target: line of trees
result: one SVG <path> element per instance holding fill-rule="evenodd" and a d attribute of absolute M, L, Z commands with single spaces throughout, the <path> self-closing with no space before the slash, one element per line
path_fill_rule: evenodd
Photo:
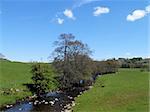
<path fill-rule="evenodd" d="M 57 41 L 54 43 L 56 47 L 53 53 L 54 61 L 53 60 L 53 65 L 57 71 L 58 75 L 59 74 L 58 78 L 58 82 L 61 84 L 60 88 L 65 89 L 71 89 L 72 87 L 81 85 L 82 82 L 82 86 L 84 86 L 88 85 L 92 84 L 93 80 L 95 80 L 98 74 L 114 73 L 117 71 L 118 65 L 117 61 L 115 60 L 100 61 L 95 61 L 90 57 L 92 53 L 92 52 L 88 46 L 88 45 L 78 40 L 75 40 L 75 37 L 71 34 L 61 34 L 59 37 L 58 41 Z M 84 81 L 84 85 L 83 84 Z M 86 82 L 88 83 L 85 83 Z"/>
<path fill-rule="evenodd" d="M 52 67 L 50 68 L 46 65 L 47 66 L 38 63 L 33 65 L 32 68 L 32 74 L 33 74 L 32 78 L 34 85 L 34 91 L 38 96 L 47 92 L 51 89 L 58 88 L 62 90 L 70 90 L 75 87 L 80 86 L 88 86 L 92 84 L 95 80 L 98 75 L 101 75 L 110 73 L 114 73 L 118 71 L 118 68 L 144 68 L 149 69 L 149 65 L 150 59 L 135 58 L 129 59 L 122 58 L 116 59 L 111 59 L 103 61 L 95 61 L 90 57 L 92 53 L 92 52 L 88 46 L 88 45 L 78 40 L 76 40 L 74 35 L 70 34 L 61 34 L 58 39 L 58 40 L 54 42 L 55 48 L 52 54 L 53 54 L 53 61 L 51 64 Z"/>
<path fill-rule="evenodd" d="M 120 67 L 123 68 L 141 68 L 141 69 L 149 71 L 150 70 L 149 67 L 150 59 L 148 58 L 144 59 L 141 57 L 137 57 L 135 58 L 136 57 L 129 59 L 123 58 L 119 58 L 118 61 Z"/>
<path fill-rule="evenodd" d="M 59 88 L 62 90 L 70 90 L 75 87 L 80 85 L 84 86 L 91 85 L 95 79 L 96 79 L 97 75 L 116 72 L 118 67 L 118 64 L 116 60 L 99 61 L 95 61 L 90 57 L 92 53 L 92 52 L 88 46 L 88 45 L 78 40 L 75 40 L 75 36 L 71 34 L 61 34 L 58 39 L 59 40 L 54 42 L 55 48 L 52 54 L 54 59 L 52 63 L 52 67 L 53 67 L 55 72 L 53 72 L 49 70 L 42 65 L 36 64 L 32 66 L 32 72 L 33 76 L 32 79 L 34 83 L 35 92 L 38 95 L 45 93 L 50 89 L 52 85 L 56 85 L 55 84 L 56 79 L 59 84 Z M 53 74 L 55 74 L 55 81 L 49 77 Z"/>

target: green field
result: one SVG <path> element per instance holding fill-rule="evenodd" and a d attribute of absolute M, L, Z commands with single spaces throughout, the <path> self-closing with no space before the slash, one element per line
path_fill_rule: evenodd
<path fill-rule="evenodd" d="M 147 72 L 141 72 L 140 70 L 136 69 L 120 69 L 118 73 L 114 74 L 110 74 L 99 77 L 94 85 L 94 87 L 88 91 L 87 91 L 79 97 L 75 99 L 76 104 L 75 107 L 73 107 L 74 112 L 148 112 L 149 98 L 149 73 Z"/>
<path fill-rule="evenodd" d="M 30 70 L 31 64 L 16 62 L 12 62 L 4 60 L 0 60 L 0 106 L 5 105 L 3 104 L 13 103 L 17 100 L 15 99 L 20 99 L 26 96 L 32 95 L 31 94 L 23 84 L 26 84 L 31 82 L 31 75 Z M 4 95 L 4 91 L 6 92 Z M 13 91 L 10 91 L 11 90 Z"/>

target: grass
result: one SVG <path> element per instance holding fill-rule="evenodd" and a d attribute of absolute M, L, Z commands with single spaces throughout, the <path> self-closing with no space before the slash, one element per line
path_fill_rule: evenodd
<path fill-rule="evenodd" d="M 11 104 L 16 102 L 16 100 L 24 98 L 28 96 L 31 96 L 32 94 L 26 87 L 24 84 L 28 84 L 32 83 L 31 76 L 32 78 L 31 69 L 31 63 L 14 62 L 13 62 L 6 60 L 2 60 L 1 58 L 0 63 L 0 107 L 1 107 L 7 104 Z M 51 70 L 51 66 L 48 65 L 50 68 Z M 47 64 L 49 63 L 45 63 L 43 64 Z M 4 92 L 5 90 L 5 94 Z"/>
<path fill-rule="evenodd" d="M 73 107 L 74 112 L 148 112 L 149 100 L 148 102 L 149 96 L 149 73 L 147 72 L 141 72 L 140 70 L 136 69 L 120 69 L 118 73 L 114 74 L 104 75 L 106 76 L 99 77 L 94 85 L 94 87 L 88 91 L 87 91 L 79 97 L 75 99 L 76 105 L 77 106 Z"/>
<path fill-rule="evenodd" d="M 31 95 L 31 91 L 30 93 L 25 86 L 22 84 L 30 83 L 31 81 L 31 75 L 30 70 L 31 64 L 16 62 L 12 62 L 4 60 L 0 60 L 0 94 L 1 92 L 0 97 L 0 107 L 6 104 L 11 103 L 15 103 L 16 100 Z M 20 91 L 12 93 L 11 94 L 10 90 L 12 88 L 14 90 L 18 89 Z M 10 92 L 7 94 L 3 94 L 3 90 L 4 91 Z"/>

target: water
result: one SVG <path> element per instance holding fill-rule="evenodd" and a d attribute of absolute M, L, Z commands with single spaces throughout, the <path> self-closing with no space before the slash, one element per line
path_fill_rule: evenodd
<path fill-rule="evenodd" d="M 64 110 L 64 106 L 72 102 L 74 100 L 71 97 L 63 93 L 51 92 L 52 93 L 48 93 L 45 98 L 39 99 L 31 102 L 27 101 L 19 103 L 20 104 L 17 104 L 11 108 L 5 110 L 5 112 L 33 112 L 38 111 L 42 112 L 40 111 L 45 112 L 61 112 L 61 110 Z"/>
<path fill-rule="evenodd" d="M 37 99 L 36 99 L 33 101 L 32 102 L 26 101 L 18 103 L 10 108 L 3 110 L 5 112 L 38 112 L 36 111 L 41 112 L 60 112 L 65 109 L 65 106 L 69 104 L 72 104 L 73 100 L 74 102 L 74 97 L 75 97 L 80 94 L 83 94 L 81 93 L 89 88 L 78 87 L 74 89 L 71 90 L 73 91 L 61 92 L 51 92 L 43 96 L 43 98 Z"/>

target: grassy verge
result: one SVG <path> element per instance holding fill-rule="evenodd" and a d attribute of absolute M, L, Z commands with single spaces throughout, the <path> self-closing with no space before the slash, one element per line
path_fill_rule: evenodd
<path fill-rule="evenodd" d="M 149 95 L 148 97 L 149 87 L 149 73 L 147 72 L 141 72 L 140 70 L 136 69 L 120 69 L 120 70 L 118 73 L 114 74 L 106 75 L 98 78 L 93 88 L 83 94 L 79 97 L 75 99 L 76 105 L 77 106 L 73 107 L 74 112 L 148 112 L 148 103 Z"/>

